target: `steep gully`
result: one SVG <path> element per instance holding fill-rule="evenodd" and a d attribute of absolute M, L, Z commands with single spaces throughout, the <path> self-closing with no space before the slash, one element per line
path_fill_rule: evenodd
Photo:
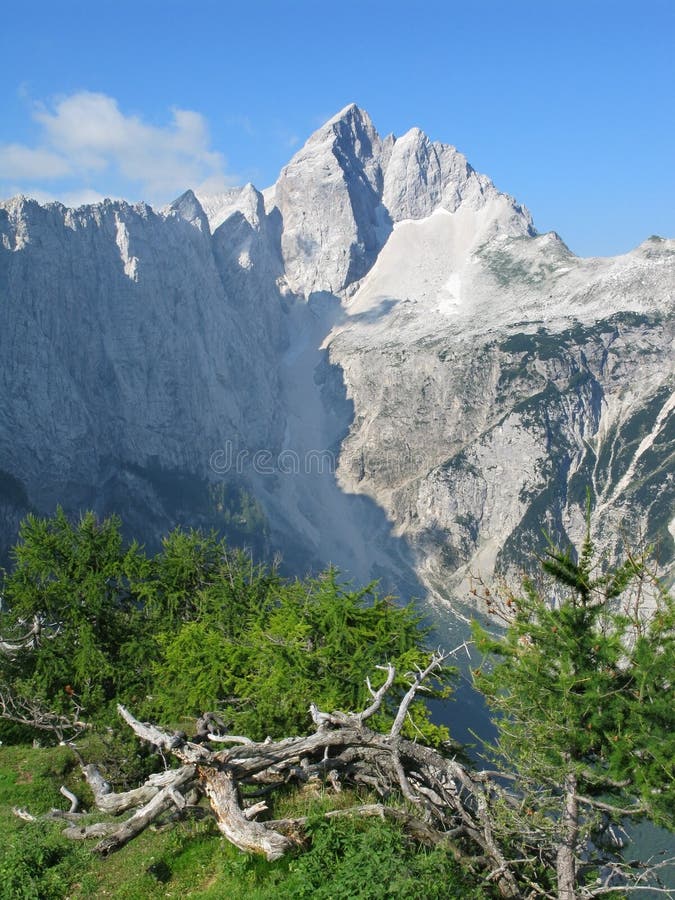
<path fill-rule="evenodd" d="M 325 343 L 344 314 L 338 297 L 327 294 L 313 295 L 309 303 L 297 303 L 289 309 L 289 334 L 293 336 L 280 364 L 281 402 L 287 418 L 283 446 L 278 456 L 266 455 L 263 464 L 251 465 L 247 473 L 272 525 L 272 545 L 281 548 L 287 569 L 303 573 L 311 559 L 313 569 L 331 564 L 338 568 L 344 580 L 358 587 L 376 579 L 379 592 L 391 594 L 402 604 L 414 599 L 426 622 L 434 629 L 429 640 L 451 650 L 468 638 L 468 622 L 446 603 L 434 603 L 416 574 L 413 553 L 404 538 L 395 536 L 385 512 L 370 497 L 346 493 L 335 479 L 341 441 L 348 433 L 353 417 L 353 406 L 346 396 L 339 367 L 329 365 Z M 435 718 L 449 727 L 454 740 L 473 742 L 475 733 L 487 736 L 492 733 L 482 698 L 475 692 L 466 673 L 469 657 L 463 651 L 456 662 L 461 668 L 452 703 L 437 704 Z M 245 459 L 252 462 L 256 454 L 253 449 Z"/>

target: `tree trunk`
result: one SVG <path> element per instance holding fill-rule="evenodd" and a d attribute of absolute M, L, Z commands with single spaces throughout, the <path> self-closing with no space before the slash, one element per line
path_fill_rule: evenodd
<path fill-rule="evenodd" d="M 562 843 L 557 847 L 556 862 L 556 869 L 559 900 L 576 900 L 577 896 L 576 889 L 577 864 L 576 851 L 579 817 L 578 801 L 576 796 L 577 780 L 576 775 L 572 772 L 565 776 L 563 788 L 564 792 L 563 830 Z"/>
<path fill-rule="evenodd" d="M 272 830 L 268 829 L 262 824 L 247 818 L 239 803 L 238 791 L 236 783 L 231 773 L 208 767 L 200 767 L 199 774 L 217 820 L 218 828 L 230 842 L 245 852 L 264 853 L 268 861 L 273 861 L 283 856 L 294 844 L 290 839 Z"/>

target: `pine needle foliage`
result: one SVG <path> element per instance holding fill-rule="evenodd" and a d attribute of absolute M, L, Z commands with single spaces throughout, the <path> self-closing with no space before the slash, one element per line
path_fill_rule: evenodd
<path fill-rule="evenodd" d="M 593 839 L 611 822 L 620 822 L 630 813 L 672 829 L 675 804 L 675 710 L 672 681 L 675 664 L 675 604 L 648 570 L 648 554 L 632 555 L 610 567 L 597 559 L 589 530 L 579 552 L 550 545 L 541 565 L 547 578 L 538 584 L 526 579 L 519 591 L 511 592 L 503 604 L 507 628 L 499 635 L 474 625 L 475 640 L 485 655 L 483 664 L 475 672 L 475 681 L 493 710 L 499 736 L 492 750 L 516 774 L 521 807 L 502 810 L 501 828 L 506 843 L 510 834 L 529 835 L 533 846 L 553 852 L 570 833 L 583 849 L 580 873 L 593 862 Z M 563 785 L 575 785 L 567 798 L 577 805 L 576 822 L 570 823 Z"/>

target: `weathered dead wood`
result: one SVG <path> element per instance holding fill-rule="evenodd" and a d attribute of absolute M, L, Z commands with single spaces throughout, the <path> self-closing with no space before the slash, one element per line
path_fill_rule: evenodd
<path fill-rule="evenodd" d="M 294 841 L 267 827 L 246 817 L 239 803 L 238 789 L 232 773 L 209 767 L 200 767 L 199 772 L 207 796 L 214 811 L 219 829 L 231 843 L 240 849 L 249 852 L 264 854 L 269 862 L 278 859 L 294 846 Z"/>
<path fill-rule="evenodd" d="M 474 779 L 460 763 L 445 758 L 435 750 L 401 738 L 374 732 L 362 724 L 347 724 L 350 717 L 332 715 L 318 718 L 321 724 L 314 734 L 275 742 L 254 743 L 209 753 L 211 766 L 240 784 L 284 784 L 291 773 L 302 771 L 306 781 L 308 771 L 300 766 L 301 760 L 321 757 L 307 768 L 326 772 L 332 769 L 348 773 L 354 782 L 371 784 L 384 798 L 401 789 L 400 776 L 408 767 L 417 773 L 416 783 L 425 789 L 416 795 L 412 786 L 406 789 L 409 798 L 420 806 L 425 819 L 434 819 L 440 834 L 458 828 L 478 845 L 483 853 L 494 860 L 495 866 L 505 870 L 502 879 L 504 896 L 515 896 L 515 883 L 496 845 L 485 832 L 484 825 L 477 813 L 477 795 L 486 792 L 482 779 Z M 242 830 L 231 798 L 217 809 L 214 805 L 215 792 L 208 792 L 222 832 L 237 846 L 250 852 L 260 852 L 271 858 L 270 853 L 278 853 L 282 847 L 276 846 L 270 851 L 266 842 L 260 842 L 260 831 Z M 174 745 L 173 752 L 180 758 L 192 758 L 196 751 L 203 757 L 205 748 L 187 743 Z M 152 731 L 153 744 L 173 742 L 173 736 Z M 133 716 L 126 711 L 125 719 L 133 726 Z M 147 726 L 142 725 L 136 733 L 146 734 Z M 440 799 L 440 804 L 431 799 L 434 794 Z"/>
<path fill-rule="evenodd" d="M 122 704 L 117 704 L 117 710 L 120 715 L 141 739 L 146 741 L 160 749 L 171 751 L 177 748 L 193 747 L 196 754 L 206 760 L 211 753 L 206 749 L 201 747 L 197 744 L 190 744 L 183 732 L 168 733 L 149 723 L 142 723 L 133 717 Z"/>
<path fill-rule="evenodd" d="M 223 721 L 213 713 L 207 712 L 202 714 L 197 720 L 195 724 L 195 735 L 192 740 L 193 743 L 213 742 L 224 743 L 236 743 L 245 744 L 253 742 L 249 737 L 240 735 L 232 735 L 225 732 L 225 725 Z"/>
<path fill-rule="evenodd" d="M 109 822 L 107 823 L 96 823 L 88 825 L 73 825 L 66 828 L 62 831 L 63 835 L 72 840 L 85 840 L 93 838 L 103 838 L 119 827 L 116 822 Z"/>
<path fill-rule="evenodd" d="M 64 797 L 70 801 L 71 805 L 69 811 L 70 814 L 77 814 L 79 810 L 80 802 L 78 797 L 65 786 L 60 786 L 60 792 Z"/>
<path fill-rule="evenodd" d="M 113 793 L 109 784 L 105 781 L 96 767 L 90 765 L 83 767 L 83 773 L 92 790 L 97 808 L 103 812 L 113 814 L 118 814 L 147 803 L 164 788 L 168 787 L 175 790 L 179 788 L 188 789 L 192 780 L 196 778 L 196 768 L 189 765 L 159 773 L 150 775 L 142 786 L 125 792 Z"/>
<path fill-rule="evenodd" d="M 55 713 L 44 706 L 39 699 L 17 695 L 7 684 L 1 684 L 0 689 L 0 718 L 36 729 L 54 734 L 60 743 L 67 743 L 76 739 L 90 727 L 88 723 L 81 719 L 82 709 L 75 699 L 71 697 L 72 705 L 72 712 L 68 714 Z"/>
<path fill-rule="evenodd" d="M 24 821 L 30 822 L 34 822 L 38 820 L 38 817 L 37 817 L 24 808 L 15 806 L 12 809 L 13 814 Z"/>
<path fill-rule="evenodd" d="M 461 835 L 461 829 L 456 829 L 446 832 L 440 832 L 413 816 L 400 809 L 377 803 L 375 804 L 366 804 L 328 811 L 324 814 L 324 818 L 329 819 L 347 817 L 375 817 L 392 821 L 402 826 L 415 840 L 429 847 L 448 845 L 451 840 Z M 272 820 L 262 824 L 267 828 L 286 833 L 297 834 L 308 823 L 308 817 L 298 817 Z"/>
<path fill-rule="evenodd" d="M 442 666 L 450 654 L 438 651 L 433 654 L 427 667 L 423 670 L 418 668 L 416 673 L 410 677 L 412 678 L 409 689 L 400 703 L 395 719 L 391 727 L 390 733 L 391 737 L 395 737 L 399 735 L 409 711 L 409 708 L 417 693 L 421 689 L 426 678 L 434 671 Z"/>
<path fill-rule="evenodd" d="M 207 738 L 209 742 L 220 743 L 227 743 L 246 744 L 253 743 L 251 739 L 247 737 L 238 735 L 216 734 L 208 733 Z"/>
<path fill-rule="evenodd" d="M 387 674 L 383 685 L 377 691 L 369 687 L 373 702 L 360 713 L 324 712 L 313 705 L 309 709 L 317 730 L 313 734 L 274 741 L 257 742 L 211 751 L 202 743 L 187 740 L 183 734 L 165 732 L 155 726 L 139 722 L 123 707 L 119 708 L 122 716 L 139 737 L 173 753 L 185 763 L 198 763 L 200 776 L 222 832 L 238 847 L 274 859 L 286 852 L 294 842 L 278 833 L 273 839 L 274 825 L 256 823 L 247 818 L 238 801 L 238 785 L 271 785 L 286 783 L 290 780 L 305 781 L 313 774 L 339 773 L 344 781 L 371 785 L 384 798 L 398 793 L 419 809 L 420 829 L 436 830 L 440 841 L 445 833 L 460 829 L 500 871 L 499 886 L 504 896 L 516 896 L 516 881 L 485 823 L 482 811 L 487 809 L 493 787 L 487 788 L 484 779 L 476 779 L 456 760 L 446 758 L 440 752 L 401 737 L 400 733 L 411 704 L 424 681 L 446 661 L 448 655 L 438 652 L 433 655 L 428 665 L 411 676 L 410 686 L 401 703 L 389 734 L 376 733 L 365 724 L 380 708 L 395 679 L 394 666 L 382 667 Z"/>
<path fill-rule="evenodd" d="M 112 787 L 104 778 L 97 766 L 91 764 L 81 766 L 82 772 L 94 796 L 97 807 L 101 799 L 112 792 Z"/>
<path fill-rule="evenodd" d="M 94 851 L 104 856 L 124 846 L 174 804 L 171 787 L 165 787 L 160 791 L 146 804 L 139 809 L 135 813 L 95 846 Z"/>
<path fill-rule="evenodd" d="M 212 714 L 204 714 L 198 722 L 196 738 L 189 740 L 183 732 L 167 732 L 150 723 L 139 722 L 126 707 L 118 706 L 119 714 L 139 738 L 178 758 L 183 766 L 150 778 L 139 788 L 115 795 L 95 767 L 85 766 L 83 770 L 101 810 L 117 813 L 140 805 L 135 813 L 96 845 L 97 853 L 108 854 L 125 844 L 172 805 L 180 809 L 186 805 L 185 793 L 197 789 L 207 796 L 221 832 L 239 849 L 264 855 L 272 861 L 304 840 L 304 819 L 257 822 L 254 817 L 266 809 L 264 801 L 246 808 L 239 787 L 253 788 L 251 798 L 290 782 L 302 784 L 313 778 L 325 779 L 338 791 L 343 784 L 366 785 L 383 798 L 402 797 L 412 808 L 408 811 L 373 803 L 353 809 L 351 814 L 383 816 L 399 822 L 419 840 L 432 846 L 460 836 L 491 864 L 502 896 L 517 896 L 516 881 L 490 830 L 490 807 L 503 789 L 441 752 L 402 737 L 402 728 L 413 700 L 429 676 L 443 665 L 449 654 L 434 653 L 428 665 L 410 674 L 410 686 L 401 702 L 388 735 L 370 729 L 368 722 L 380 709 L 396 675 L 393 665 L 382 667 L 386 675 L 383 685 L 376 690 L 368 683 L 372 701 L 362 712 L 323 712 L 314 705 L 309 709 L 316 728 L 312 735 L 254 742 L 245 737 L 220 733 L 223 723 Z M 89 826 L 78 837 L 97 833 L 96 826 Z"/>
<path fill-rule="evenodd" d="M 33 650 L 38 648 L 40 644 L 40 637 L 43 627 L 43 621 L 38 615 L 34 616 L 30 630 L 22 636 L 15 638 L 6 638 L 0 635 L 0 652 L 8 656 L 13 657 L 25 650 Z"/>
<path fill-rule="evenodd" d="M 26 808 L 14 807 L 12 809 L 13 814 L 22 820 L 31 822 L 48 820 L 65 820 L 73 822 L 81 821 L 85 813 L 67 811 L 54 808 L 39 816 L 32 815 Z"/>
<path fill-rule="evenodd" d="M 256 803 L 251 805 L 244 808 L 243 813 L 246 819 L 253 819 L 262 812 L 266 811 L 268 807 L 265 801 L 260 801 Z"/>
<path fill-rule="evenodd" d="M 378 712 L 381 707 L 384 698 L 393 683 L 395 676 L 395 668 L 389 663 L 387 666 L 378 666 L 377 668 L 387 672 L 387 676 L 383 685 L 376 692 L 372 687 L 369 679 L 367 679 L 367 686 L 373 698 L 373 702 L 366 709 L 359 713 L 347 713 L 336 711 L 329 713 L 320 711 L 315 704 L 310 704 L 310 712 L 312 719 L 318 727 L 333 725 L 341 727 L 348 725 L 358 727 L 365 721 Z"/>
<path fill-rule="evenodd" d="M 576 833 L 570 824 L 565 836 L 565 848 L 543 841 L 535 826 L 516 843 L 517 856 L 499 832 L 499 810 L 505 806 L 519 807 L 518 789 L 506 789 L 501 782 L 515 777 L 496 771 L 473 771 L 451 756 L 447 746 L 441 751 L 402 737 L 403 726 L 413 701 L 424 682 L 449 656 L 440 652 L 433 655 L 428 665 L 409 675 L 410 683 L 387 734 L 374 731 L 368 722 L 380 709 L 397 673 L 391 665 L 382 668 L 386 673 L 384 684 L 375 691 L 368 681 L 372 702 L 362 712 L 321 711 L 313 704 L 310 709 L 316 730 L 310 735 L 255 742 L 244 736 L 226 735 L 222 721 L 213 714 L 202 715 L 192 741 L 182 732 L 168 732 L 152 724 L 140 722 L 122 705 L 118 712 L 139 738 L 180 759 L 182 766 L 149 777 L 141 787 L 116 794 L 95 766 L 81 766 L 100 811 L 116 814 L 133 809 L 137 810 L 123 822 L 78 825 L 77 796 L 64 790 L 72 809 L 46 814 L 75 822 L 62 833 L 73 839 L 100 838 L 94 850 L 103 856 L 123 846 L 159 817 L 174 809 L 164 821 L 176 818 L 206 794 L 221 833 L 238 848 L 274 860 L 306 841 L 306 818 L 255 821 L 268 805 L 253 799 L 271 793 L 283 784 L 319 781 L 338 791 L 344 786 L 365 785 L 382 798 L 398 801 L 399 807 L 374 803 L 326 813 L 328 819 L 345 815 L 380 816 L 397 822 L 418 841 L 431 846 L 443 845 L 464 863 L 474 861 L 503 897 L 521 897 L 519 883 L 529 898 L 554 896 L 531 881 L 522 867 L 542 863 L 558 869 L 558 894 L 563 898 L 591 898 L 615 890 L 614 881 L 626 875 L 619 867 L 601 886 L 576 891 Z M 590 804 L 613 813 L 640 811 L 618 809 L 576 794 L 576 784 L 565 785 L 570 821 L 574 818 L 572 804 Z M 36 820 L 28 811 L 16 809 L 15 813 L 31 822 Z M 193 809 L 194 814 L 210 814 L 204 809 Z M 625 890 L 643 890 L 648 888 L 627 886 Z"/>

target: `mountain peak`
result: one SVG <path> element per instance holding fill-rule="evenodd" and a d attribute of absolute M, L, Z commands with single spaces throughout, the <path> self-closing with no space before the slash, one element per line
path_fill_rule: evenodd
<path fill-rule="evenodd" d="M 205 234 L 209 234 L 209 226 L 208 221 L 202 206 L 193 191 L 188 189 L 168 206 L 165 211 L 169 214 L 173 214 L 193 225 Z"/>
<path fill-rule="evenodd" d="M 348 104 L 326 122 L 323 127 L 329 126 L 341 121 L 345 121 L 352 120 L 356 118 L 365 119 L 372 124 L 370 117 L 366 111 L 362 109 L 354 102 Z"/>
<path fill-rule="evenodd" d="M 336 143 L 362 146 L 369 152 L 372 146 L 380 144 L 380 138 L 368 113 L 359 107 L 355 103 L 351 103 L 340 111 L 312 134 L 304 146 L 309 147 L 328 142 L 331 146 Z"/>

